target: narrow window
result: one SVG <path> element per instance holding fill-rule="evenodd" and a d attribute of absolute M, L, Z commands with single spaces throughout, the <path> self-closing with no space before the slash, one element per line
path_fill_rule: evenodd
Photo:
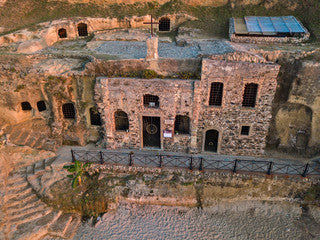
<path fill-rule="evenodd" d="M 257 94 L 258 84 L 250 83 L 245 85 L 245 90 L 244 90 L 242 106 L 245 107 L 255 107 L 256 103 L 256 98 Z"/>
<path fill-rule="evenodd" d="M 96 108 L 90 108 L 90 117 L 91 125 L 101 126 L 102 124 L 101 125 L 101 120 L 100 115 Z"/>
<path fill-rule="evenodd" d="M 245 135 L 248 136 L 250 131 L 250 126 L 242 126 L 241 131 L 241 135 Z"/>
<path fill-rule="evenodd" d="M 177 115 L 175 121 L 175 133 L 184 134 L 189 134 L 190 132 L 190 118 L 187 116 Z"/>
<path fill-rule="evenodd" d="M 38 101 L 37 104 L 38 111 L 41 112 L 46 110 L 46 105 L 44 101 Z"/>
<path fill-rule="evenodd" d="M 87 25 L 88 24 L 83 23 L 79 23 L 77 27 L 78 29 L 78 35 L 81 36 L 88 36 Z"/>
<path fill-rule="evenodd" d="M 170 31 L 170 19 L 166 17 L 162 18 L 161 18 L 159 22 L 159 31 Z"/>
<path fill-rule="evenodd" d="M 148 94 L 143 96 L 143 102 L 145 107 L 158 108 L 159 108 L 159 97 L 154 95 L 150 95 Z"/>
<path fill-rule="evenodd" d="M 22 102 L 21 105 L 23 111 L 28 111 L 32 110 L 31 104 L 28 102 Z"/>
<path fill-rule="evenodd" d="M 58 30 L 58 32 L 59 38 L 67 38 L 67 33 L 66 29 L 62 28 Z"/>
<path fill-rule="evenodd" d="M 223 92 L 223 83 L 219 82 L 214 82 L 211 84 L 211 88 L 209 101 L 209 105 L 216 106 L 221 106 L 222 102 Z"/>
<path fill-rule="evenodd" d="M 120 110 L 119 110 L 114 113 L 115 121 L 115 129 L 118 131 L 124 131 L 129 129 L 129 122 L 128 117 L 126 113 Z"/>
<path fill-rule="evenodd" d="M 73 103 L 66 103 L 68 104 L 64 104 L 62 107 L 62 111 L 63 111 L 64 118 L 69 119 L 75 119 L 75 109 Z"/>

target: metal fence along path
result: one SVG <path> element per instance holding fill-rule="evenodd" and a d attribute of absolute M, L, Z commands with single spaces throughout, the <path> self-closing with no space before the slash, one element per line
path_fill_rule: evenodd
<path fill-rule="evenodd" d="M 191 155 L 187 156 L 180 156 L 161 154 L 143 153 L 126 153 L 122 152 L 100 151 L 76 150 L 71 150 L 72 157 L 72 161 L 88 162 L 113 165 L 148 167 L 167 168 L 174 168 L 194 170 L 205 171 L 222 170 L 227 171 L 231 171 L 234 173 L 242 172 L 257 173 L 264 173 L 268 175 L 274 174 L 293 175 L 299 175 L 304 177 L 309 176 L 320 176 L 320 165 L 315 163 L 313 164 L 283 164 L 270 161 L 240 160 L 217 160 L 207 157 L 196 157 Z"/>

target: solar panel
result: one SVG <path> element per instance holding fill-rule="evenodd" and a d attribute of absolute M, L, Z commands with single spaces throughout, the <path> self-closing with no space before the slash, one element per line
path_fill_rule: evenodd
<path fill-rule="evenodd" d="M 258 22 L 257 17 L 253 17 L 251 16 L 249 17 L 245 17 L 245 20 L 248 31 L 251 34 L 262 34 L 262 31 L 260 27 Z"/>
<path fill-rule="evenodd" d="M 282 17 L 283 20 L 287 26 L 290 30 L 291 33 L 305 33 L 306 31 L 304 29 L 296 19 L 295 17 L 291 16 L 286 16 Z"/>
<path fill-rule="evenodd" d="M 276 32 L 281 33 L 290 33 L 290 30 L 289 29 L 283 20 L 282 17 L 270 17 L 271 22 L 272 22 Z"/>
<path fill-rule="evenodd" d="M 257 20 L 262 31 L 264 35 L 275 35 L 276 33 L 275 29 L 271 20 L 270 17 L 257 17 Z"/>

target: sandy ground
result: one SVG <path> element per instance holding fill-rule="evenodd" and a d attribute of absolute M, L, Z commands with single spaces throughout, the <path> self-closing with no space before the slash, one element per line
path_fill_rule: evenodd
<path fill-rule="evenodd" d="M 99 222 L 92 228 L 89 223 L 82 225 L 74 239 L 98 240 L 107 239 L 112 240 L 129 239 L 133 240 L 154 239 L 169 239 L 173 240 L 177 239 L 235 239 L 239 240 L 260 239 L 275 239 L 279 240 L 300 239 L 320 239 L 320 234 L 317 228 L 319 223 L 310 215 L 311 223 L 306 224 L 301 208 L 297 205 L 282 203 L 240 202 L 234 203 L 227 203 L 217 206 L 204 209 L 157 206 L 144 206 L 122 203 L 117 211 L 105 214 Z M 315 228 L 309 229 L 310 225 Z"/>

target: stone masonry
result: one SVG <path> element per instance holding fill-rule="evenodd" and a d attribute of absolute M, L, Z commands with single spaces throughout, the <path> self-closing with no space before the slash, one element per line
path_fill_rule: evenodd
<path fill-rule="evenodd" d="M 276 78 L 279 71 L 279 65 L 264 63 L 232 62 L 205 59 L 202 63 L 202 75 L 201 80 L 149 79 L 109 78 L 102 77 L 97 79 L 95 89 L 96 101 L 104 123 L 106 147 L 111 149 L 126 148 L 133 148 L 138 149 L 143 148 L 143 116 L 160 117 L 160 141 L 162 150 L 195 153 L 204 152 L 204 144 L 207 130 L 215 130 L 219 132 L 217 154 L 246 155 L 263 155 L 269 123 L 271 118 L 271 107 L 277 83 Z M 242 107 L 242 97 L 246 83 L 252 83 L 259 84 L 255 108 Z M 210 87 L 212 82 L 220 82 L 224 84 L 222 106 L 209 106 Z M 182 115 L 190 117 L 190 134 L 175 134 L 174 123 L 176 115 Z M 126 131 L 115 131 L 114 112 L 122 109 L 128 116 L 130 128 Z M 142 100 L 145 94 L 155 95 L 159 97 L 159 108 L 145 107 Z M 240 134 L 241 126 L 250 126 L 250 133 L 247 137 Z M 164 137 L 164 131 L 172 133 L 172 137 Z"/>

